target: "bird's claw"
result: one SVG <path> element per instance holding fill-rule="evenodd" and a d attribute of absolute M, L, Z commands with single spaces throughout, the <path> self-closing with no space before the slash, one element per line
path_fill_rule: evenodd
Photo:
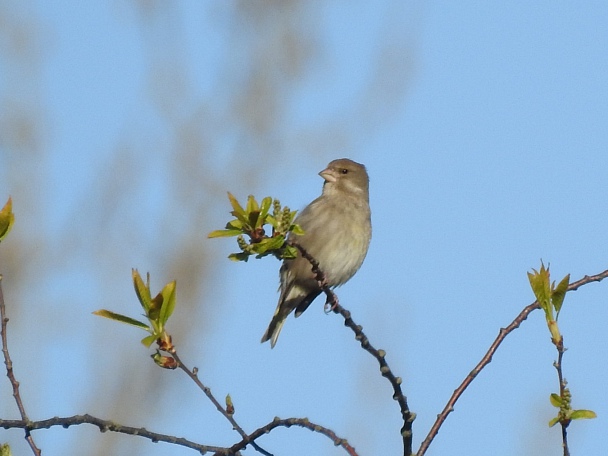
<path fill-rule="evenodd" d="M 338 304 L 337 298 L 334 294 L 332 297 L 328 297 L 326 302 L 324 306 L 324 312 L 327 314 L 334 312 Z"/>

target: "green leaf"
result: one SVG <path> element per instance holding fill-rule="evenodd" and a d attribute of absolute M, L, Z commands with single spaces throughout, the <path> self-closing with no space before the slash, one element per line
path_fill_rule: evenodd
<path fill-rule="evenodd" d="M 259 206 L 253 195 L 249 195 L 247 203 L 246 208 L 247 213 L 255 212 L 259 212 Z"/>
<path fill-rule="evenodd" d="M 262 226 L 263 224 L 267 223 L 266 218 L 270 209 L 272 205 L 272 198 L 270 197 L 264 197 L 260 205 L 260 213 L 258 221 L 259 225 L 260 226 L 256 226 L 253 228 L 258 228 Z"/>
<path fill-rule="evenodd" d="M 233 261 L 243 261 L 247 262 L 249 258 L 250 254 L 249 254 L 245 252 L 241 252 L 239 253 L 233 253 L 228 256 L 229 259 Z"/>
<path fill-rule="evenodd" d="M 6 203 L 0 212 L 0 241 L 2 241 L 8 234 L 11 230 L 14 223 L 14 214 L 12 211 L 12 200 L 10 196 Z"/>
<path fill-rule="evenodd" d="M 552 292 L 552 303 L 557 313 L 559 313 L 561 309 L 569 284 L 570 274 L 566 275 L 558 285 Z"/>
<path fill-rule="evenodd" d="M 237 230 L 242 231 L 243 229 L 243 224 L 240 220 L 236 219 L 232 220 L 227 223 L 225 228 L 229 230 Z"/>
<path fill-rule="evenodd" d="M 159 292 L 151 301 L 148 311 L 146 315 L 150 320 L 154 320 L 158 321 L 161 310 L 163 305 L 164 299 L 163 295 Z"/>
<path fill-rule="evenodd" d="M 260 243 L 253 244 L 253 251 L 259 254 L 262 254 L 272 250 L 276 250 L 282 247 L 284 243 L 284 236 L 277 236 L 272 238 L 266 238 L 259 242 Z"/>
<path fill-rule="evenodd" d="M 146 286 L 143 281 L 137 269 L 132 269 L 132 276 L 134 284 L 135 291 L 138 299 L 147 315 L 151 302 L 151 297 L 149 287 L 149 282 Z"/>
<path fill-rule="evenodd" d="M 103 309 L 102 310 L 98 310 L 92 313 L 95 315 L 107 318 L 116 321 L 131 325 L 145 330 L 150 332 L 150 327 L 146 324 L 132 318 Z"/>
<path fill-rule="evenodd" d="M 592 419 L 597 417 L 596 413 L 590 410 L 573 410 L 570 415 L 570 419 L 574 420 L 579 419 Z"/>
<path fill-rule="evenodd" d="M 545 268 L 543 263 L 541 261 L 541 267 L 540 271 L 533 270 L 534 273 L 528 273 L 529 281 L 535 296 L 539 304 L 545 312 L 548 319 L 553 319 L 552 313 L 552 309 L 550 305 L 551 293 L 550 279 L 549 270 Z"/>
<path fill-rule="evenodd" d="M 229 237 L 236 236 L 240 234 L 242 234 L 242 230 L 238 229 L 227 229 L 225 230 L 215 230 L 211 232 L 208 234 L 208 238 Z"/>
<path fill-rule="evenodd" d="M 272 215 L 268 214 L 266 217 L 266 223 L 267 223 L 273 226 L 273 228 L 277 229 L 279 227 L 279 223 L 276 217 Z"/>
<path fill-rule="evenodd" d="M 174 280 L 166 285 L 161 292 L 163 298 L 163 302 L 161 307 L 159 319 L 161 324 L 164 326 L 167 321 L 172 314 L 174 310 L 176 302 L 176 281 Z"/>
<path fill-rule="evenodd" d="M 163 326 L 160 322 L 160 321 L 157 314 L 154 319 L 150 318 L 149 319 L 150 324 L 151 326 L 151 330 L 150 332 L 158 338 L 161 334 L 163 331 Z"/>
<path fill-rule="evenodd" d="M 248 214 L 249 228 L 250 226 L 253 231 L 258 224 L 260 220 L 259 219 L 259 211 L 255 211 L 249 212 Z"/>
<path fill-rule="evenodd" d="M 561 407 L 563 403 L 562 399 L 559 395 L 555 393 L 551 393 L 550 397 L 550 401 L 553 406 L 559 408 Z"/>
<path fill-rule="evenodd" d="M 528 272 L 527 274 L 529 281 L 531 287 L 535 296 L 536 300 L 540 302 L 542 299 L 543 290 L 542 277 L 541 279 L 537 270 L 533 269 L 533 273 Z"/>
<path fill-rule="evenodd" d="M 158 335 L 154 334 L 141 339 L 141 343 L 148 348 L 158 339 Z"/>
<path fill-rule="evenodd" d="M 229 192 L 228 191 L 228 196 L 231 204 L 233 208 L 232 214 L 245 224 L 249 223 L 248 222 L 247 214 L 234 196 Z"/>
<path fill-rule="evenodd" d="M 299 252 L 297 248 L 292 246 L 286 246 L 283 251 L 281 257 L 281 258 L 286 259 L 293 259 L 297 258 Z"/>
<path fill-rule="evenodd" d="M 300 236 L 306 233 L 305 232 L 298 224 L 292 224 L 289 229 L 289 231 L 295 233 L 293 234 L 298 235 Z"/>
<path fill-rule="evenodd" d="M 556 418 L 551 419 L 548 424 L 549 424 L 549 427 L 552 427 L 559 422 L 559 417 L 554 417 Z"/>

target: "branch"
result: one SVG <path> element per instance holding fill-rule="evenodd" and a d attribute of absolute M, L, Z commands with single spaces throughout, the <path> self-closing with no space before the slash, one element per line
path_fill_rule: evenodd
<path fill-rule="evenodd" d="M 2 277 L 0 274 L 0 315 L 1 323 L 0 328 L 2 343 L 2 351 L 8 377 L 13 389 L 13 395 L 20 413 L 21 418 L 25 422 L 29 422 L 29 421 L 19 390 L 19 383 L 14 375 L 12 363 L 9 352 L 6 332 L 7 330 L 7 324 L 9 320 L 6 316 L 6 311 L 1 284 Z M 40 456 L 41 452 L 37 447 L 29 431 L 28 427 L 24 427 L 25 431 L 25 437 L 33 452 L 36 456 Z"/>
<path fill-rule="evenodd" d="M 231 413 L 229 413 L 213 395 L 209 387 L 205 386 L 199 379 L 197 373 L 198 371 L 195 367 L 192 371 L 185 365 L 179 357 L 174 346 L 168 351 L 178 363 L 178 367 L 186 373 L 204 393 L 214 405 L 219 412 L 230 422 L 234 430 L 236 430 L 247 443 L 251 443 L 255 450 L 266 456 L 274 456 L 262 448 L 253 441 L 255 439 L 250 439 L 241 426 L 236 421 Z"/>
<path fill-rule="evenodd" d="M 317 432 L 331 439 L 335 446 L 342 446 L 350 456 L 358 456 L 354 448 L 344 439 L 337 436 L 332 430 L 311 422 L 306 418 L 299 418 L 279 419 L 277 416 L 273 421 L 258 429 L 248 436 L 227 450 L 217 451 L 216 456 L 224 456 L 233 455 L 237 452 L 245 448 L 247 444 L 251 443 L 256 439 L 268 433 L 272 430 L 278 427 L 284 427 L 288 428 L 295 425 L 311 430 L 313 432 Z"/>
<path fill-rule="evenodd" d="M 386 353 L 384 350 L 374 348 L 367 337 L 364 333 L 361 326 L 356 324 L 351 317 L 351 313 L 340 305 L 337 297 L 327 284 L 325 275 L 319 267 L 319 263 L 301 246 L 297 243 L 293 241 L 287 242 L 298 249 L 304 258 L 305 258 L 311 263 L 313 272 L 320 287 L 325 293 L 327 297 L 327 303 L 331 305 L 331 310 L 335 313 L 341 314 L 345 321 L 345 325 L 353 331 L 355 335 L 355 339 L 359 341 L 362 347 L 376 359 L 380 366 L 381 375 L 389 381 L 394 391 L 393 398 L 398 402 L 404 423 L 401 429 L 401 433 L 403 440 L 404 452 L 404 456 L 410 456 L 412 452 L 412 441 L 413 437 L 412 428 L 412 424 L 415 418 L 415 414 L 409 410 L 406 397 L 403 393 L 401 387 L 402 379 L 394 375 L 385 359 Z"/>
<path fill-rule="evenodd" d="M 485 366 L 491 362 L 493 356 L 507 335 L 519 327 L 527 318 L 530 313 L 535 310 L 541 308 L 536 300 L 535 302 L 525 307 L 515 319 L 505 328 L 501 328 L 498 335 L 484 356 L 471 372 L 467 376 L 458 388 L 454 392 L 443 410 L 438 416 L 428 435 L 422 443 L 416 456 L 423 456 L 442 425 L 445 421 L 450 413 L 454 410 L 454 406 L 463 393 Z M 586 276 L 568 286 L 568 291 L 575 291 L 583 285 L 593 282 L 598 282 L 608 277 L 608 270 L 599 274 L 591 276 Z"/>
<path fill-rule="evenodd" d="M 561 337 L 558 343 L 555 344 L 558 352 L 558 360 L 553 364 L 556 370 L 558 375 L 559 386 L 560 396 L 562 399 L 566 397 L 566 382 L 563 376 L 562 363 L 565 350 L 563 342 L 563 337 Z M 562 433 L 562 438 L 563 456 L 570 456 L 567 435 L 567 428 L 570 422 L 569 420 L 567 421 L 560 420 L 561 429 Z"/>
<path fill-rule="evenodd" d="M 207 445 L 202 445 L 183 438 L 152 432 L 145 429 L 125 426 L 87 414 L 68 417 L 55 417 L 50 419 L 38 421 L 14 420 L 0 420 L 0 427 L 5 429 L 16 428 L 31 430 L 46 429 L 56 426 L 67 428 L 74 425 L 90 424 L 98 427 L 101 432 L 109 431 L 146 438 L 155 443 L 164 442 L 181 446 L 195 450 L 202 454 L 212 452 L 219 456 L 230 456 L 245 448 L 249 444 L 254 445 L 254 441 L 277 427 L 290 427 L 296 425 L 324 435 L 330 439 L 337 446 L 343 447 L 350 456 L 358 456 L 354 448 L 344 439 L 337 436 L 332 430 L 311 422 L 305 418 L 296 418 L 282 419 L 276 418 L 271 422 L 250 434 L 245 436 L 241 441 L 229 448 Z"/>
<path fill-rule="evenodd" d="M 0 427 L 5 429 L 14 428 L 22 428 L 28 431 L 40 429 L 47 429 L 54 426 L 60 426 L 67 428 L 72 425 L 89 424 L 97 426 L 101 432 L 109 431 L 147 438 L 155 443 L 160 441 L 177 445 L 196 450 L 200 453 L 223 451 L 227 449 L 221 447 L 205 445 L 201 445 L 186 439 L 157 433 L 149 431 L 144 428 L 138 428 L 125 426 L 86 414 L 67 417 L 55 417 L 50 419 L 39 421 L 17 420 L 0 420 Z"/>

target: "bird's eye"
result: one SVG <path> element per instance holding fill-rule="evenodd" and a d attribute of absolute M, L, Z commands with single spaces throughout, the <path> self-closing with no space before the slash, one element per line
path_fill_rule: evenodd
<path fill-rule="evenodd" d="M 341 168 L 341 173 L 344 174 L 348 174 L 348 169 L 344 168 L 342 170 Z"/>

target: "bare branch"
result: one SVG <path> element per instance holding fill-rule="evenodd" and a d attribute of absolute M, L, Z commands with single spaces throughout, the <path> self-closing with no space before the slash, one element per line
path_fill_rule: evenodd
<path fill-rule="evenodd" d="M 565 350 L 563 342 L 563 337 L 561 337 L 558 343 L 555 344 L 558 352 L 558 360 L 554 364 L 555 369 L 557 371 L 561 398 L 565 398 L 567 383 L 563 376 L 562 363 Z M 562 438 L 563 456 L 570 456 L 570 454 L 567 437 L 567 428 L 571 420 L 566 421 L 560 420 L 560 422 L 562 433 Z"/>
<path fill-rule="evenodd" d="M 403 440 L 404 452 L 404 456 L 410 456 L 412 452 L 412 441 L 413 437 L 412 428 L 412 424 L 415 418 L 415 414 L 409 410 L 406 397 L 403 393 L 401 387 L 402 379 L 394 375 L 385 359 L 386 353 L 384 350 L 374 348 L 367 337 L 364 333 L 361 326 L 356 324 L 351 317 L 351 313 L 340 305 L 337 297 L 327 284 L 325 275 L 319 267 L 319 263 L 301 246 L 297 243 L 293 241 L 288 241 L 291 246 L 297 247 L 303 257 L 307 259 L 312 265 L 312 270 L 320 286 L 327 296 L 327 303 L 331 305 L 331 310 L 335 313 L 339 314 L 345 319 L 345 325 L 355 333 L 355 339 L 359 341 L 362 347 L 376 359 L 380 366 L 381 375 L 389 381 L 394 391 L 393 397 L 399 404 L 402 417 L 404 423 L 401 429 L 401 433 Z"/>
<path fill-rule="evenodd" d="M 272 430 L 278 427 L 284 427 L 288 428 L 295 425 L 317 432 L 331 439 L 335 446 L 342 446 L 350 456 L 358 456 L 354 448 L 344 439 L 339 437 L 331 430 L 320 425 L 311 422 L 306 418 L 295 418 L 281 419 L 277 417 L 271 422 L 255 431 L 240 442 L 232 446 L 230 449 L 217 452 L 216 456 L 225 456 L 232 455 L 245 448 L 247 444 L 260 437 L 268 433 Z"/>
<path fill-rule="evenodd" d="M 25 409 L 19 390 L 19 383 L 14 375 L 12 361 L 9 354 L 7 338 L 7 324 L 9 320 L 6 316 L 6 311 L 1 284 L 2 278 L 0 274 L 0 311 L 1 327 L 2 351 L 4 358 L 4 362 L 6 367 L 7 375 L 12 386 L 14 398 L 18 407 L 22 420 L 27 423 L 29 419 L 26 413 Z M 33 452 L 36 456 L 40 456 L 41 452 L 37 447 L 30 433 L 30 429 L 25 425 L 25 437 Z"/>
<path fill-rule="evenodd" d="M 0 427 L 5 429 L 14 428 L 22 428 L 28 430 L 47 429 L 54 426 L 60 426 L 67 428 L 72 425 L 89 424 L 97 426 L 101 432 L 109 431 L 147 438 L 155 443 L 160 442 L 165 442 L 193 449 L 201 453 L 223 451 L 227 449 L 221 447 L 198 444 L 186 439 L 153 432 L 149 431 L 144 428 L 138 428 L 120 425 L 108 420 L 104 420 L 87 414 L 68 417 L 55 417 L 50 419 L 39 421 L 15 420 L 0 420 Z"/>

